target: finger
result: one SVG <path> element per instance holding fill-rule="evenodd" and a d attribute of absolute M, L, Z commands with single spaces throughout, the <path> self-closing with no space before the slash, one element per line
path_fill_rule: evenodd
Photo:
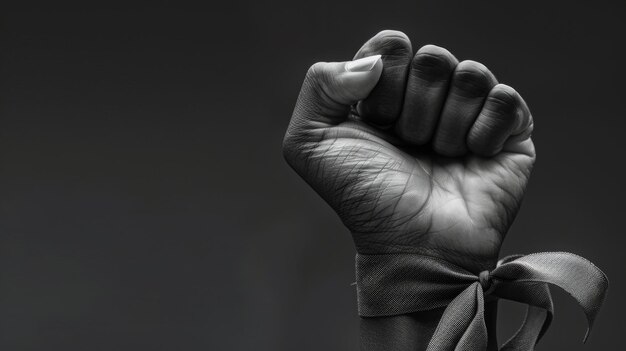
<path fill-rule="evenodd" d="M 412 59 L 410 66 L 402 111 L 396 125 L 396 133 L 406 142 L 422 146 L 430 141 L 434 132 L 445 101 L 452 75 L 458 61 L 450 52 L 443 48 L 432 45 L 426 45 L 420 49 Z"/>
<path fill-rule="evenodd" d="M 403 32 L 386 30 L 379 33 L 365 43 L 355 56 L 355 59 L 378 54 L 382 56 L 384 65 L 382 74 L 378 83 L 367 98 L 358 105 L 358 113 L 364 120 L 380 126 L 387 126 L 394 123 L 401 111 L 408 68 L 412 55 L 412 50 L 410 40 Z"/>
<path fill-rule="evenodd" d="M 286 152 L 294 148 L 293 143 L 298 143 L 304 139 L 319 138 L 318 132 L 323 132 L 323 129 L 343 122 L 348 117 L 350 106 L 363 99 L 368 95 L 377 83 L 382 71 L 382 62 L 380 56 L 372 56 L 349 62 L 329 63 L 322 62 L 314 64 L 308 71 L 302 86 L 284 141 L 283 148 Z"/>
<path fill-rule="evenodd" d="M 487 157 L 492 156 L 500 152 L 509 141 L 516 142 L 521 142 L 529 138 L 532 131 L 532 119 L 528 107 L 521 96 L 515 89 L 503 84 L 498 84 L 491 90 L 479 115 L 471 129 L 468 135 L 467 144 L 470 150 L 476 154 Z"/>
<path fill-rule="evenodd" d="M 459 63 L 455 69 L 450 87 L 437 128 L 433 142 L 433 147 L 436 152 L 446 156 L 461 156 L 467 152 L 466 140 L 467 134 L 478 115 L 491 88 L 498 83 L 495 77 L 484 65 L 470 60 Z"/>

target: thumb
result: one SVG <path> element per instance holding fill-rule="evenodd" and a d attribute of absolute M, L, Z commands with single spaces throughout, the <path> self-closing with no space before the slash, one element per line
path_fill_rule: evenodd
<path fill-rule="evenodd" d="M 382 72 L 382 61 L 380 55 L 375 55 L 353 61 L 334 63 L 321 62 L 314 64 L 309 70 L 304 81 L 294 110 L 287 134 L 310 131 L 316 129 L 333 126 L 342 122 L 348 117 L 350 106 L 361 100 L 365 99 L 376 85 Z"/>

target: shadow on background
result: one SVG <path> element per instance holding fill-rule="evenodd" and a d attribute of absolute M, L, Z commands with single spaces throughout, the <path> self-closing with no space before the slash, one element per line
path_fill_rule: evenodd
<path fill-rule="evenodd" d="M 11 350 L 357 350 L 358 330 L 353 282 L 353 248 L 348 234 L 332 211 L 283 162 L 279 146 L 306 68 L 316 61 L 349 60 L 363 42 L 383 28 L 402 30 L 411 37 L 415 50 L 428 42 L 446 47 L 459 58 L 482 61 L 503 81 L 519 90 L 531 106 L 536 123 L 535 141 L 539 156 L 523 207 L 504 247 L 503 254 L 561 250 L 584 255 L 605 270 L 612 282 L 610 294 L 586 347 L 581 344 L 586 322 L 582 313 L 567 295 L 556 292 L 556 320 L 539 349 L 586 350 L 616 349 L 621 343 L 625 310 L 624 252 L 624 116 L 624 2 L 594 2 L 591 6 L 568 1 L 503 2 L 499 1 L 323 1 L 312 2 L 180 3 L 161 1 L 103 6 L 61 3 L 4 7 L 0 13 L 0 349 Z M 501 316 L 503 334 L 513 332 L 521 318 L 521 309 L 508 303 Z"/>

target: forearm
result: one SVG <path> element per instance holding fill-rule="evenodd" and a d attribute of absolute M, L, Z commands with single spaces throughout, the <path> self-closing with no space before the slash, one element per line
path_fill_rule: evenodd
<path fill-rule="evenodd" d="M 444 308 L 440 309 L 390 317 L 361 318 L 360 329 L 360 342 L 362 351 L 386 351 L 390 350 L 399 351 L 425 351 L 443 313 Z M 497 310 L 497 302 L 493 302 L 485 304 L 485 315 L 489 338 L 489 350 L 497 350 L 496 330 Z"/>

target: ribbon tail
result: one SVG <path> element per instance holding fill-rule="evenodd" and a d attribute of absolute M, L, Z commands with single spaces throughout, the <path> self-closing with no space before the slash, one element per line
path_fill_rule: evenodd
<path fill-rule="evenodd" d="M 482 288 L 477 282 L 468 287 L 455 298 L 447 307 L 428 346 L 427 351 L 482 351 L 486 350 L 488 343 L 487 330 L 484 317 L 484 300 Z"/>
<path fill-rule="evenodd" d="M 503 345 L 502 350 L 527 350 L 532 351 L 537 343 L 548 329 L 553 317 L 553 303 L 548 284 L 544 283 L 505 281 L 495 280 L 493 294 L 500 298 L 523 303 L 528 305 L 525 319 L 522 325 L 514 335 Z"/>
<path fill-rule="evenodd" d="M 533 306 L 528 306 L 524 322 L 517 332 L 506 343 L 501 346 L 500 351 L 533 351 L 538 341 L 541 337 L 543 330 L 545 333 L 545 323 L 548 318 L 548 313 L 543 309 Z"/>
<path fill-rule="evenodd" d="M 589 261 L 579 256 L 570 253 L 560 252 L 545 252 L 527 255 L 503 264 L 495 269 L 492 273 L 493 278 L 502 282 L 503 286 L 508 285 L 522 286 L 526 284 L 539 283 L 545 283 L 554 285 L 562 289 L 574 298 L 584 311 L 587 318 L 588 328 L 583 343 L 587 340 L 595 319 L 604 300 L 608 289 L 608 280 L 604 273 Z M 525 293 L 510 299 L 541 307 L 546 303 L 540 303 L 541 297 L 536 292 L 532 294 Z M 547 313 L 542 328 L 533 327 L 540 330 L 537 339 L 544 333 L 551 318 L 551 308 L 543 308 Z M 527 317 L 528 325 L 538 325 L 541 318 L 537 316 L 538 312 L 530 311 Z M 499 297 L 510 298 L 498 293 Z M 508 289 L 509 292 L 515 289 Z"/>

